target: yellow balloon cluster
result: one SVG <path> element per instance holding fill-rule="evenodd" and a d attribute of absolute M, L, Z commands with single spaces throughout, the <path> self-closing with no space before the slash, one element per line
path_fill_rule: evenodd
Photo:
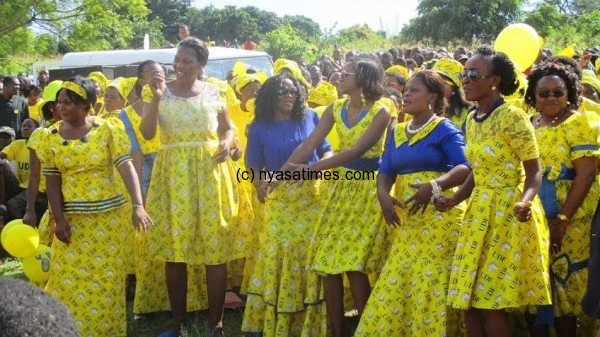
<path fill-rule="evenodd" d="M 21 219 L 11 221 L 5 225 L 0 235 L 0 241 L 5 250 L 11 255 L 15 257 L 23 258 L 23 268 L 26 276 L 34 283 L 40 284 L 48 280 L 50 268 L 50 247 L 39 244 L 39 235 L 36 229 L 23 223 Z"/>

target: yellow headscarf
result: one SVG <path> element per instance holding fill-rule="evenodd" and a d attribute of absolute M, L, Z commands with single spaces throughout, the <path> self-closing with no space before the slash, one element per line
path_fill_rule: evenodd
<path fill-rule="evenodd" d="M 592 70 L 583 70 L 583 74 L 582 83 L 591 85 L 594 89 L 600 93 L 600 79 L 598 79 Z"/>
<path fill-rule="evenodd" d="M 127 99 L 131 92 L 134 86 L 137 81 L 137 77 L 125 78 L 119 77 L 110 82 L 110 83 L 107 88 L 110 87 L 114 87 L 119 93 L 123 99 L 127 102 Z"/>
<path fill-rule="evenodd" d="M 385 72 L 386 74 L 389 73 L 396 73 L 401 75 L 406 79 L 408 80 L 410 77 L 410 73 L 406 67 L 399 65 L 395 65 L 393 66 L 388 68 Z"/>
<path fill-rule="evenodd" d="M 231 82 L 231 85 L 235 91 L 239 94 L 241 94 L 242 89 L 247 85 L 250 83 L 254 82 L 258 82 L 262 85 L 264 83 L 264 79 L 266 79 L 266 74 L 265 77 L 261 76 L 257 73 L 254 74 L 245 74 L 239 75 L 233 78 Z"/>
<path fill-rule="evenodd" d="M 452 80 L 456 86 L 461 87 L 462 85 L 459 74 L 464 69 L 463 65 L 459 62 L 455 60 L 449 59 L 442 59 L 437 61 L 431 70 L 442 74 Z"/>
<path fill-rule="evenodd" d="M 562 56 L 573 57 L 575 54 L 575 44 L 571 44 L 557 54 L 558 56 Z"/>
<path fill-rule="evenodd" d="M 305 86 L 310 89 L 312 86 L 303 75 L 301 70 L 295 61 L 288 60 L 281 58 L 276 60 L 273 66 L 273 70 L 275 74 L 279 74 L 283 69 L 287 69 L 291 72 L 292 76 L 299 80 Z"/>
<path fill-rule="evenodd" d="M 92 80 L 97 83 L 100 87 L 103 93 L 107 90 L 106 89 L 110 82 L 102 72 L 96 71 L 95 72 L 91 72 L 88 76 L 89 79 Z"/>
<path fill-rule="evenodd" d="M 310 90 L 308 95 L 307 102 L 311 102 L 319 105 L 320 106 L 327 106 L 337 100 L 338 96 L 336 87 L 328 82 L 322 81 L 315 88 Z"/>

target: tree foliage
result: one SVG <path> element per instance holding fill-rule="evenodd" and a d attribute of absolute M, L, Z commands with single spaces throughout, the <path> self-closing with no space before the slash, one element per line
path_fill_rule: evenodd
<path fill-rule="evenodd" d="M 265 35 L 262 47 L 275 59 L 280 58 L 284 58 L 296 60 L 300 59 L 307 60 L 313 59 L 314 55 L 309 44 L 301 38 L 295 29 L 289 25 L 287 25 L 270 32 Z"/>
<path fill-rule="evenodd" d="M 519 17 L 522 0 L 420 0 L 417 10 L 418 16 L 410 21 L 402 30 L 402 34 L 410 40 L 415 41 L 428 39 L 437 44 L 443 44 L 456 39 L 467 41 L 478 39 L 490 40 L 494 37 L 507 25 L 514 22 Z"/>
<path fill-rule="evenodd" d="M 318 24 L 311 19 L 305 16 L 299 15 L 292 16 L 283 16 L 283 22 L 290 25 L 292 27 L 298 32 L 298 34 L 306 40 L 314 40 L 318 39 L 321 34 L 321 30 Z"/>

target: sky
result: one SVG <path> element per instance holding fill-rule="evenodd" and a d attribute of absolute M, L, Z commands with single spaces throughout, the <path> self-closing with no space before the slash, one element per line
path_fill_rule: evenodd
<path fill-rule="evenodd" d="M 239 7 L 254 6 L 260 9 L 277 13 L 281 18 L 285 15 L 303 15 L 310 18 L 319 24 L 322 31 L 333 29 L 336 31 L 342 28 L 347 28 L 357 24 L 366 24 L 376 31 L 383 30 L 392 35 L 399 32 L 410 19 L 416 16 L 416 11 L 418 0 L 301 0 L 297 1 L 275 0 L 197 0 L 192 3 L 197 7 L 205 7 L 213 4 L 217 9 L 229 5 Z"/>

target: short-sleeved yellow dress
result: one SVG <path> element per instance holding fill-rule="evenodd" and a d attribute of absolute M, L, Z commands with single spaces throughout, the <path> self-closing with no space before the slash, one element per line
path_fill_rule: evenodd
<path fill-rule="evenodd" d="M 524 111 L 504 102 L 482 122 L 474 121 L 472 112 L 467 119 L 466 132 L 467 147 L 465 153 L 472 166 L 475 185 L 469 200 L 455 254 L 449 287 L 448 304 L 459 309 L 479 308 L 484 309 L 514 308 L 527 305 L 544 305 L 550 303 L 549 258 L 549 235 L 541 204 L 537 196 L 533 201 L 531 219 L 526 222 L 518 222 L 512 210 L 522 194 L 525 176 L 521 162 L 538 158 L 539 154 L 532 125 Z"/>
<path fill-rule="evenodd" d="M 124 206 L 127 201 L 115 181 L 120 178 L 114 168 L 130 160 L 128 138 L 120 121 L 96 118 L 92 127 L 87 135 L 77 140 L 64 140 L 59 133 L 63 122 L 57 123 L 47 129 L 43 129 L 37 151 L 44 175 L 60 175 L 62 183 L 63 209 L 67 222 L 71 227 L 71 243 L 67 245 L 58 240 L 53 240 L 51 269 L 46 291 L 66 305 L 74 319 L 81 336 L 126 336 L 125 272 L 124 261 L 126 231 L 134 231 L 130 215 Z"/>
<path fill-rule="evenodd" d="M 232 237 L 238 214 L 238 184 L 235 180 L 235 172 L 230 159 L 217 165 L 212 157 L 218 151 L 219 138 L 217 133 L 218 121 L 217 116 L 225 108 L 225 100 L 218 87 L 206 82 L 201 82 L 201 93 L 195 97 L 183 98 L 175 96 L 167 87 L 160 103 L 158 120 L 161 133 L 161 146 L 156 159 L 147 200 L 148 212 L 156 225 L 148 232 L 147 251 L 150 258 L 155 261 L 186 263 L 190 265 L 219 265 L 240 257 L 233 254 L 235 247 Z"/>
<path fill-rule="evenodd" d="M 598 138 L 600 130 L 597 126 L 593 126 L 587 113 L 581 113 L 577 112 L 560 124 L 552 127 L 538 127 L 535 131 L 540 152 L 540 156 L 544 177 L 539 194 L 543 204 L 546 216 L 550 222 L 556 218 L 566 201 L 575 176 L 573 161 L 583 157 L 600 157 Z M 562 242 L 562 250 L 557 254 L 552 254 L 550 271 L 552 279 L 552 291 L 555 316 L 575 316 L 582 315 L 581 301 L 586 291 L 587 279 L 587 262 L 590 252 L 590 228 L 592 219 L 600 198 L 600 187 L 596 179 L 583 202 L 572 218 Z"/>
<path fill-rule="evenodd" d="M 397 208 L 402 223 L 394 234 L 395 239 L 388 258 L 373 290 L 354 336 L 464 336 L 461 316 L 457 310 L 447 306 L 446 301 L 452 260 L 457 241 L 466 204 L 462 202 L 447 213 L 439 213 L 430 207 L 424 214 L 408 215 L 408 208 Z M 416 190 L 409 185 L 426 183 L 445 174 L 446 172 L 424 171 L 396 175 L 394 196 L 397 200 L 404 201 L 411 197 Z M 409 140 L 406 135 L 406 122 L 396 125 L 393 134 L 395 147 L 399 147 L 406 142 L 412 146 L 432 134 L 437 125 L 446 119 L 439 118 L 416 134 Z M 451 188 L 442 193 L 451 196 L 458 188 Z"/>
<path fill-rule="evenodd" d="M 364 163 L 377 162 L 375 170 L 370 172 L 344 167 L 335 168 L 331 173 L 339 175 L 339 180 L 324 181 L 322 185 L 321 217 L 314 238 L 310 269 L 322 275 L 332 275 L 352 271 L 356 271 L 368 274 L 379 272 L 383 266 L 390 244 L 388 236 L 388 227 L 383 218 L 376 195 L 376 185 L 375 174 L 384 148 L 385 136 L 383 133 L 381 139 L 359 159 Z M 349 128 L 343 120 L 342 111 L 349 99 L 343 98 L 333 103 L 334 126 L 339 137 L 339 152 L 349 150 L 366 131 L 379 111 L 386 107 L 378 101 L 369 109 L 355 125 Z"/>

